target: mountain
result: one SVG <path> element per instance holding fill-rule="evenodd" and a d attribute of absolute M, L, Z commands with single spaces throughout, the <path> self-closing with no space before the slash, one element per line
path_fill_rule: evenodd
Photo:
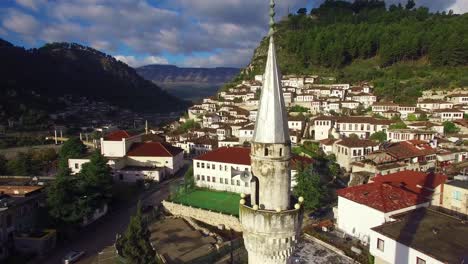
<path fill-rule="evenodd" d="M 377 95 L 381 98 L 403 103 L 413 103 L 423 90 L 432 89 L 447 89 L 459 87 L 468 87 L 468 46 L 468 14 L 456 15 L 451 12 L 431 13 L 428 8 L 421 7 L 394 5 L 386 6 L 384 1 L 374 0 L 339 1 L 329 0 L 307 14 L 292 14 L 277 23 L 275 37 L 279 62 L 283 74 L 313 74 L 336 77 L 337 82 L 351 82 L 370 81 L 375 85 Z M 237 80 L 253 78 L 255 74 L 262 74 L 265 66 L 268 42 L 265 37 L 256 50 L 249 65 L 244 69 Z"/>
<path fill-rule="evenodd" d="M 147 113 L 172 112 L 184 109 L 189 104 L 169 94 L 153 83 L 144 79 L 132 68 L 110 56 L 94 49 L 73 43 L 57 43 L 47 44 L 40 48 L 27 50 L 13 45 L 5 40 L 0 40 L 0 71 L 3 75 L 0 79 L 0 123 L 9 118 L 15 118 L 26 113 L 43 113 L 61 107 L 57 102 L 56 98 L 66 95 L 86 97 L 96 101 L 102 101 L 138 112 Z"/>
<path fill-rule="evenodd" d="M 137 73 L 146 79 L 155 83 L 170 93 L 185 99 L 191 100 L 195 100 L 215 94 L 218 88 L 226 83 L 231 81 L 235 76 L 239 74 L 240 69 L 236 68 L 219 67 L 217 68 L 182 68 L 172 65 L 147 65 L 136 69 Z"/>

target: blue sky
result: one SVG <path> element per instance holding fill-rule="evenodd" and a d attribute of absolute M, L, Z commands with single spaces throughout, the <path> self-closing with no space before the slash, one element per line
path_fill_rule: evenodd
<path fill-rule="evenodd" d="M 139 66 L 152 63 L 175 64 L 180 66 L 203 67 L 229 66 L 242 67 L 248 63 L 256 46 L 268 29 L 268 0 L 0 0 L 0 37 L 17 45 L 27 47 L 38 47 L 47 42 L 75 42 L 93 47 L 116 57 L 132 66 Z M 453 9 L 457 13 L 468 12 L 468 0 L 416 0 L 417 5 L 429 6 L 432 11 Z M 277 11 L 279 17 L 284 16 L 288 9 L 295 11 L 300 7 L 311 7 L 320 4 L 321 0 L 277 0 Z M 389 0 L 393 3 L 400 0 Z"/>

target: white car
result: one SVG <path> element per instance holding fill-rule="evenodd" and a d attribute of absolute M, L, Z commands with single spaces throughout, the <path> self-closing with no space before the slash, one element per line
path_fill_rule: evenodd
<path fill-rule="evenodd" d="M 63 263 L 65 264 L 69 264 L 74 263 L 86 253 L 83 251 L 70 251 L 63 259 Z"/>

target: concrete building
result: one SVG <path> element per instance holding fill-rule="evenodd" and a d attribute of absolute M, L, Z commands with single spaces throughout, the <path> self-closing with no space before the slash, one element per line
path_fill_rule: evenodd
<path fill-rule="evenodd" d="M 253 264 L 259 263 L 270 264 L 283 264 L 290 263 L 290 258 L 300 237 L 303 210 L 300 203 L 295 203 L 290 194 L 291 176 L 290 160 L 291 156 L 291 144 L 289 136 L 288 123 L 285 105 L 282 93 L 280 74 L 277 64 L 274 40 L 274 0 L 270 0 L 270 30 L 269 34 L 270 40 L 260 102 L 251 149 L 252 174 L 246 176 L 251 185 L 251 195 L 240 200 L 240 220 L 243 230 L 244 243 L 248 253 L 248 263 Z"/>
<path fill-rule="evenodd" d="M 465 215 L 465 217 L 468 217 L 468 180 L 453 180 L 444 184 L 444 188 L 442 205 L 441 206 L 457 214 Z"/>
<path fill-rule="evenodd" d="M 378 226 L 387 222 L 392 221 L 392 216 L 414 209 L 431 205 L 439 205 L 441 198 L 441 187 L 447 178 L 444 174 L 428 174 L 420 172 L 408 171 L 399 172 L 387 175 L 374 177 L 371 183 L 346 188 L 337 191 L 338 197 L 337 224 L 338 228 L 347 234 L 357 238 L 366 243 L 370 243 L 371 232 L 371 228 Z"/>
<path fill-rule="evenodd" d="M 372 228 L 370 235 L 370 252 L 375 258 L 375 264 L 388 264 L 392 263 L 405 264 L 434 264 L 457 263 L 466 263 L 467 259 L 468 245 L 465 240 L 468 236 L 468 225 L 455 218 L 428 208 L 421 208 L 416 210 L 393 216 L 394 221 L 389 222 Z"/>
<path fill-rule="evenodd" d="M 352 138 L 344 138 L 337 141 L 333 144 L 333 153 L 335 154 L 337 163 L 343 168 L 347 171 L 351 171 L 351 163 L 362 160 L 369 154 L 379 149 L 379 143 L 374 141 L 368 140 L 364 140 Z"/>
<path fill-rule="evenodd" d="M 412 140 L 419 140 L 427 142 L 430 142 L 434 140 L 437 132 L 432 130 L 412 129 L 390 129 L 392 130 L 387 130 L 387 140 L 392 142 L 396 142 Z"/>

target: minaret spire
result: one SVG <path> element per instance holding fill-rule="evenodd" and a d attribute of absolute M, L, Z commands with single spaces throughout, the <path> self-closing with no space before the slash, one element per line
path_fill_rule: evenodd
<path fill-rule="evenodd" d="M 299 203 L 295 203 L 296 199 L 291 197 L 291 170 L 290 165 L 291 155 L 291 142 L 289 138 L 288 121 L 281 86 L 281 75 L 278 68 L 274 40 L 274 28 L 275 4 L 274 0 L 270 0 L 270 29 L 268 35 L 270 39 L 267 59 L 254 135 L 251 146 L 251 168 L 252 178 L 250 182 L 251 191 L 249 197 L 244 196 L 240 202 L 239 215 L 243 230 L 244 244 L 248 252 L 248 264 L 284 264 L 291 263 L 291 256 L 300 237 L 303 214 L 303 210 L 300 203 L 304 199 L 298 199 Z"/>
<path fill-rule="evenodd" d="M 281 81 L 281 74 L 278 68 L 276 54 L 275 45 L 273 36 L 275 32 L 274 27 L 275 23 L 274 19 L 275 13 L 275 4 L 274 0 L 270 0 L 270 24 L 269 36 L 270 40 L 265 71 L 263 79 L 263 83 L 262 90 L 257 117 L 254 135 L 253 142 L 264 143 L 285 143 L 290 141 L 286 111 L 282 90 Z"/>

